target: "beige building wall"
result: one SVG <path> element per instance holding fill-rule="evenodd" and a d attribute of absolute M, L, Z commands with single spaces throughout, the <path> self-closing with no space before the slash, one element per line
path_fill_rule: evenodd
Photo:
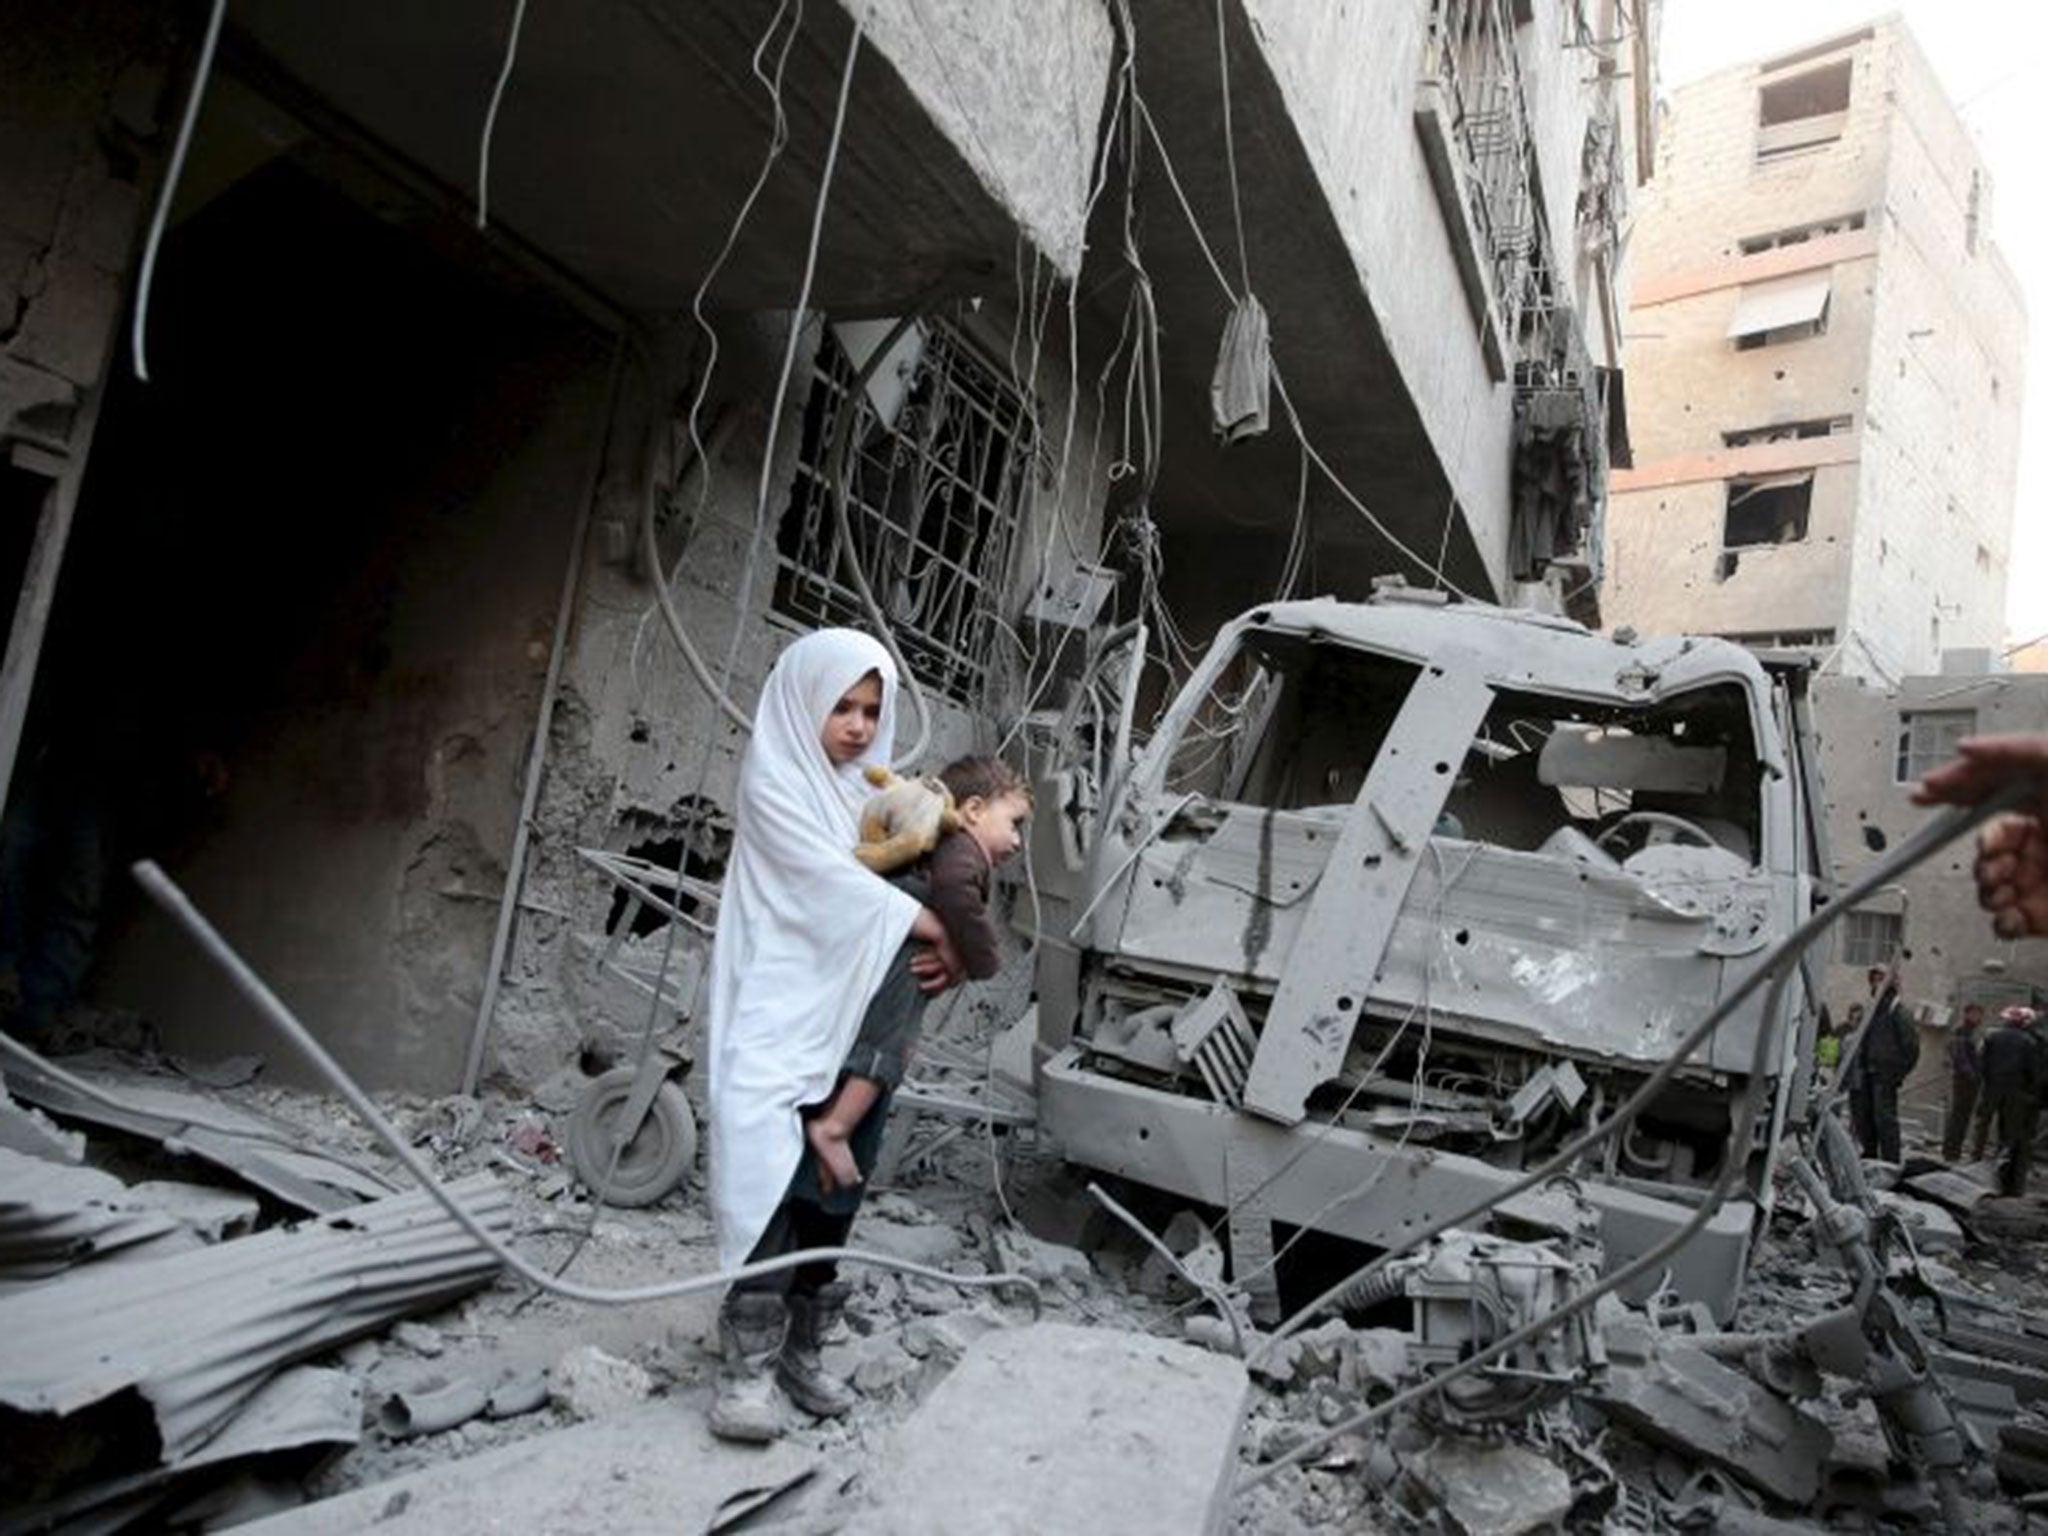
<path fill-rule="evenodd" d="M 2024 320 L 2016 285 L 1988 239 L 1989 180 L 1912 37 L 1890 20 L 1789 56 L 1724 72 L 1673 93 L 1634 240 L 1635 281 L 1626 358 L 1634 469 L 1618 472 L 1608 526 L 1607 617 L 1642 632 L 1699 631 L 1767 642 L 1809 643 L 1847 674 L 1883 678 L 1934 670 L 1944 648 L 1993 645 L 1999 630 L 2015 481 Z M 1732 479 L 1812 474 L 1806 535 L 1775 545 L 1726 548 L 1724 526 Z M 1785 131 L 1759 123 L 1760 93 L 1847 66 L 1850 98 L 1836 137 L 1760 160 L 1759 150 Z M 1747 290 L 1816 279 L 1830 285 L 1824 331 L 1744 349 L 1728 333 Z M 1740 435 L 1796 424 L 1817 435 L 1744 443 Z M 1788 241 L 1785 232 L 1831 226 Z"/>

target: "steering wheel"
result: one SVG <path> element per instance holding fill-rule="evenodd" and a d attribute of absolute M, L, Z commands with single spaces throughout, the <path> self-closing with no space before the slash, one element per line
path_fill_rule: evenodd
<path fill-rule="evenodd" d="M 1697 824 L 1675 814 L 1659 811 L 1631 811 L 1621 816 L 1595 839 L 1595 844 L 1604 851 L 1610 851 L 1609 844 L 1626 829 L 1640 828 L 1646 833 L 1661 827 L 1675 835 L 1676 839 L 1694 846 L 1718 847 L 1718 841 Z M 1641 846 L 1649 846 L 1647 834 Z"/>

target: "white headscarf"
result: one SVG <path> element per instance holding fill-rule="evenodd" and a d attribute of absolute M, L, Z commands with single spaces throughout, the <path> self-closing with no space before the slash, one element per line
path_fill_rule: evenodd
<path fill-rule="evenodd" d="M 880 643 L 853 630 L 827 629 L 801 637 L 782 654 L 766 679 L 740 772 L 733 851 L 725 873 L 712 960 L 707 1024 L 711 1199 L 722 1266 L 742 1263 L 759 1239 L 794 1174 L 804 1143 L 798 1108 L 827 1098 L 870 1001 L 920 909 L 917 902 L 862 867 L 853 856 L 860 808 L 870 793 L 860 769 L 888 763 L 894 735 L 895 668 Z M 835 767 L 822 748 L 821 731 L 835 704 L 870 671 L 882 679 L 882 706 L 875 740 L 858 761 Z"/>

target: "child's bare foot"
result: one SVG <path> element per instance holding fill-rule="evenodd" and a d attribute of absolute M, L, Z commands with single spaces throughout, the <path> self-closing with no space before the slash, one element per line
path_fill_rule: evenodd
<path fill-rule="evenodd" d="M 820 1116 L 809 1120 L 805 1132 L 818 1162 L 821 1190 L 829 1195 L 836 1189 L 855 1187 L 862 1182 L 856 1161 L 851 1152 L 847 1132 Z"/>

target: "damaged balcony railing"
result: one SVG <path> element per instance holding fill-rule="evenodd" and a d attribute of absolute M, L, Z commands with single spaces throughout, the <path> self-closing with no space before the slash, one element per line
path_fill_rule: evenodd
<path fill-rule="evenodd" d="M 1432 13 L 1417 122 L 1468 295 L 1495 378 L 1507 376 L 1510 339 L 1518 334 L 1530 266 L 1538 250 L 1541 218 L 1532 169 L 1529 122 L 1508 0 L 1437 0 Z"/>

